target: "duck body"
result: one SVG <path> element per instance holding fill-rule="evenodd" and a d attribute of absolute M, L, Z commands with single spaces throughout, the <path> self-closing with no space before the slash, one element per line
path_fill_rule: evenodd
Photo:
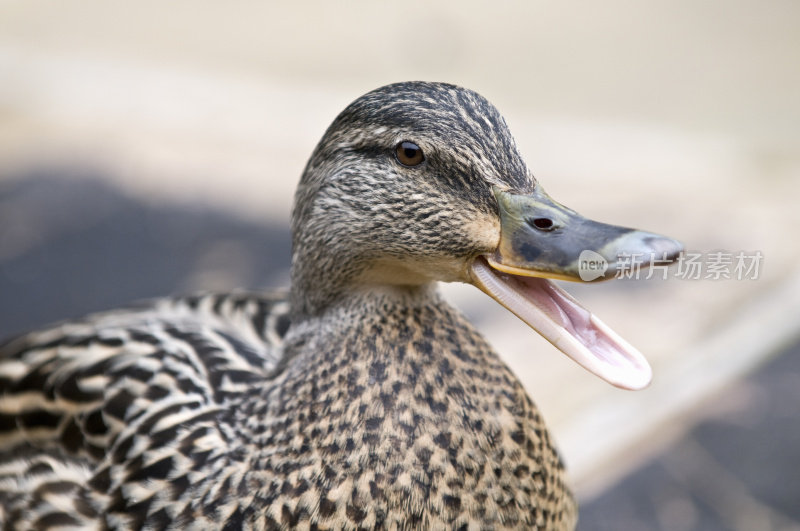
<path fill-rule="evenodd" d="M 578 515 L 561 462 L 542 419 L 520 383 L 476 330 L 437 294 L 437 282 L 466 282 L 486 292 L 584 367 L 619 387 L 640 388 L 650 380 L 649 367 L 640 354 L 547 278 L 578 280 L 580 252 L 589 246 L 595 256 L 612 263 L 620 252 L 664 251 L 666 261 L 678 255 L 679 243 L 657 235 L 593 222 L 548 198 L 527 168 L 501 115 L 487 100 L 472 91 L 442 83 L 409 82 L 380 87 L 356 100 L 333 121 L 312 155 L 298 185 L 292 216 L 293 249 L 290 292 L 279 294 L 221 294 L 158 300 L 137 308 L 108 312 L 25 335 L 0 345 L 0 521 L 3 529 L 498 529 L 573 529 Z"/>
<path fill-rule="evenodd" d="M 354 297 L 308 329 L 314 332 L 287 335 L 287 350 L 298 350 L 269 399 L 269 417 L 277 420 L 276 429 L 264 435 L 262 447 L 282 439 L 285 452 L 266 458 L 264 471 L 253 472 L 268 485 L 274 470 L 304 464 L 280 490 L 309 489 L 298 504 L 291 494 L 272 500 L 269 523 L 278 522 L 281 508 L 290 506 L 295 519 L 315 515 L 323 527 L 368 528 L 456 528 L 472 524 L 485 528 L 556 528 L 570 525 L 576 511 L 564 477 L 564 470 L 543 423 L 520 383 L 481 337 L 460 314 L 427 289 L 410 292 L 387 292 Z M 344 337 L 329 323 L 352 322 L 351 334 Z M 320 329 L 335 330 L 331 335 L 316 332 Z"/>
<path fill-rule="evenodd" d="M 274 529 L 300 526 L 320 529 L 411 528 L 568 528 L 575 523 L 575 504 L 566 485 L 564 469 L 537 410 L 518 381 L 478 332 L 433 290 L 389 290 L 353 296 L 318 319 L 297 328 L 289 326 L 287 295 L 212 295 L 161 300 L 142 308 L 92 316 L 87 322 L 66 324 L 9 342 L 1 348 L 7 364 L 15 360 L 39 367 L 13 385 L 2 379 L 7 394 L 25 395 L 13 430 L 3 431 L 5 449 L 0 462 L 0 493 L 6 521 L 23 530 L 66 524 L 83 528 L 178 529 Z M 351 323 L 347 334 L 341 334 L 340 322 Z M 26 389 L 34 381 L 49 383 Z"/>

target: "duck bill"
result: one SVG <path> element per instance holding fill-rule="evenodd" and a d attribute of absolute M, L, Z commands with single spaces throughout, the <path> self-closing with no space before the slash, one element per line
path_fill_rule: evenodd
<path fill-rule="evenodd" d="M 650 383 L 652 371 L 644 356 L 571 296 L 548 279 L 590 282 L 614 277 L 621 270 L 627 267 L 644 268 L 656 260 L 660 265 L 675 261 L 683 248 L 679 242 L 656 234 L 592 221 L 555 202 L 537 186 L 533 193 L 522 195 L 495 188 L 501 219 L 501 234 L 499 246 L 493 253 L 476 258 L 469 267 L 474 284 L 537 331 L 557 348 L 589 371 L 617 387 L 634 390 L 642 389 Z"/>

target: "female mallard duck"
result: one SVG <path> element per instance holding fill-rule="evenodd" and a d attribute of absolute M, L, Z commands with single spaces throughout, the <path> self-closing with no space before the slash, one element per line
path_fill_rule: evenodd
<path fill-rule="evenodd" d="M 467 320 L 438 296 L 435 281 L 472 283 L 502 304 L 586 368 L 620 387 L 640 388 L 649 382 L 650 369 L 641 355 L 546 278 L 577 279 L 581 250 L 612 265 L 620 253 L 657 253 L 673 260 L 681 245 L 657 235 L 592 222 L 551 200 L 529 173 L 499 112 L 479 94 L 452 85 L 418 82 L 389 85 L 359 98 L 335 119 L 313 154 L 299 184 L 292 218 L 293 240 L 292 287 L 289 295 L 229 294 L 159 300 L 140 308 L 105 313 L 23 336 L 0 346 L 0 518 L 6 530 L 59 527 L 175 529 L 361 528 L 564 529 L 574 527 L 577 515 L 560 460 L 540 416 L 517 379 Z"/>

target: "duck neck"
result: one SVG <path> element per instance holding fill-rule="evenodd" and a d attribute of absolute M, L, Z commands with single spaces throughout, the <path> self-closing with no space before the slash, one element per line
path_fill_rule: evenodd
<path fill-rule="evenodd" d="M 375 258 L 368 253 L 348 254 L 346 246 L 334 246 L 329 252 L 312 256 L 294 256 L 291 274 L 291 301 L 292 323 L 299 323 L 309 319 L 317 319 L 326 315 L 352 310 L 359 312 L 376 304 L 388 304 L 394 307 L 405 306 L 422 306 L 438 299 L 436 284 L 429 275 L 415 270 L 400 262 Z"/>
<path fill-rule="evenodd" d="M 327 282 L 323 276 L 312 290 L 303 289 L 303 284 L 293 279 L 291 297 L 293 327 L 300 325 L 315 327 L 344 322 L 355 324 L 365 319 L 379 318 L 388 311 L 396 312 L 403 308 L 417 309 L 442 302 L 435 282 L 406 285 L 355 283 L 343 286 Z"/>
<path fill-rule="evenodd" d="M 315 319 L 324 315 L 329 309 L 345 303 L 350 299 L 349 294 L 358 295 L 348 288 L 353 282 L 352 278 L 359 274 L 361 268 L 357 264 L 345 267 L 341 264 L 354 264 L 348 257 L 336 256 L 332 253 L 324 256 L 310 257 L 305 258 L 294 255 L 291 273 L 291 289 L 290 298 L 292 323 L 300 323 L 309 319 Z"/>

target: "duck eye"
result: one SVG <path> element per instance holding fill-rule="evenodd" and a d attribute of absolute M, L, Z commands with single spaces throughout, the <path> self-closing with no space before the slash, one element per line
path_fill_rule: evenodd
<path fill-rule="evenodd" d="M 398 162 L 403 165 L 408 166 L 416 166 L 422 163 L 425 159 L 422 149 L 415 143 L 408 141 L 402 141 L 396 147 L 396 151 L 395 155 Z"/>

